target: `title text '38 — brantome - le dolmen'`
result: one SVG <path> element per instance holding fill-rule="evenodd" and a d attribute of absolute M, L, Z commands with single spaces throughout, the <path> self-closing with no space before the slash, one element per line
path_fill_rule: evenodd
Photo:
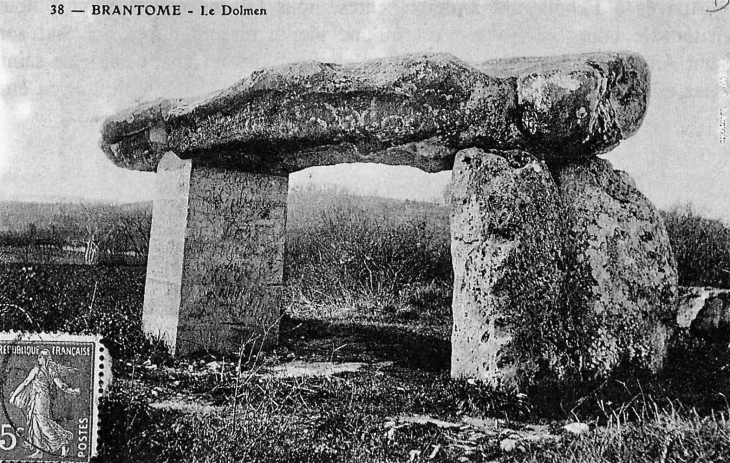
<path fill-rule="evenodd" d="M 428 172 L 452 170 L 451 201 L 452 258 L 455 275 L 453 301 L 452 376 L 477 378 L 500 387 L 521 388 L 543 378 L 600 377 L 627 363 L 655 371 L 662 365 L 677 282 L 676 267 L 665 228 L 655 207 L 638 191 L 630 177 L 596 155 L 607 152 L 639 130 L 649 99 L 649 70 L 644 60 L 633 53 L 621 52 L 538 58 L 503 59 L 472 65 L 446 54 L 409 55 L 344 65 L 303 62 L 258 71 L 229 88 L 200 99 L 159 99 L 112 116 L 103 124 L 101 148 L 116 165 L 158 174 L 146 283 L 143 321 L 146 332 L 163 336 L 178 353 L 204 348 L 234 351 L 252 334 L 264 334 L 275 343 L 282 296 L 288 174 L 308 167 L 356 162 L 414 166 Z"/>

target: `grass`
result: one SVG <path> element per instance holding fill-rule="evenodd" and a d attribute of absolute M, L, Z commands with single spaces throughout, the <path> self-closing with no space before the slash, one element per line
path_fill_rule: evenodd
<path fill-rule="evenodd" d="M 409 461 L 412 452 L 420 452 L 414 461 L 725 461 L 730 457 L 727 420 L 728 353 L 697 342 L 694 350 L 678 359 L 676 351 L 663 377 L 626 382 L 609 381 L 579 390 L 532 391 L 527 397 L 495 392 L 475 383 L 450 380 L 448 370 L 448 333 L 426 323 L 384 318 L 379 321 L 347 320 L 345 312 L 317 318 L 286 317 L 282 322 L 282 342 L 275 352 L 256 354 L 244 365 L 240 387 L 236 389 L 235 358 L 209 357 L 173 360 L 154 369 L 130 362 L 102 411 L 105 435 L 103 461 L 342 461 L 346 462 Z M 364 361 L 374 365 L 359 372 L 339 374 L 331 378 L 279 378 L 260 375 L 261 367 L 291 360 L 291 356 L 303 360 Z M 400 428 L 390 434 L 387 423 L 405 415 L 425 415 L 458 424 L 465 416 L 500 419 L 500 435 L 487 435 L 472 429 L 444 429 L 428 423 Z M 531 423 L 550 424 L 559 441 L 520 442 L 521 451 L 503 452 L 499 445 L 511 430 L 518 430 Z M 214 406 L 214 411 L 156 409 L 149 404 L 170 399 Z M 593 432 L 575 437 L 559 431 L 562 425 L 574 421 L 591 423 Z M 209 360 L 225 361 L 231 367 L 218 374 L 207 369 Z M 238 419 L 234 428 L 232 404 L 238 389 Z M 433 460 L 427 459 L 437 446 L 441 449 Z"/>
<path fill-rule="evenodd" d="M 721 288 L 730 288 L 730 229 L 722 221 L 703 218 L 691 204 L 684 204 L 663 212 L 663 217 L 676 258 L 678 266 L 679 285 L 688 286 L 711 286 Z"/>
<path fill-rule="evenodd" d="M 141 267 L 62 266 L 13 264 L 0 266 L 0 329 L 62 330 L 78 333 L 101 332 L 114 359 L 115 383 L 101 405 L 101 441 L 99 461 L 210 462 L 402 462 L 406 461 L 543 462 L 679 462 L 730 461 L 729 425 L 730 357 L 727 348 L 676 332 L 665 370 L 659 377 L 610 378 L 569 388 L 548 386 L 521 394 L 498 393 L 479 384 L 449 379 L 451 275 L 447 217 L 444 207 L 338 195 L 325 191 L 298 191 L 291 195 L 288 220 L 289 244 L 286 266 L 289 288 L 287 309 L 281 321 L 279 345 L 271 352 L 250 351 L 239 357 L 204 352 L 184 358 L 169 357 L 162 347 L 141 335 L 140 323 L 145 269 Z M 729 260 L 722 247 L 728 230 L 717 223 L 680 210 L 664 214 L 685 283 L 725 284 L 720 271 Z M 267 368 L 294 360 L 366 363 L 360 371 L 325 377 L 290 378 L 267 375 Z M 512 451 L 503 450 L 505 439 L 530 427 L 542 427 L 550 436 L 535 441 L 519 439 Z M 590 423 L 592 431 L 575 437 L 561 429 L 563 425 L 576 421 Z M 403 416 L 424 415 L 460 426 L 445 427 L 428 420 L 418 423 L 399 421 Z M 467 417 L 492 421 L 491 429 L 466 424 Z"/>
<path fill-rule="evenodd" d="M 644 399 L 640 406 L 609 417 L 608 425 L 587 435 L 564 439 L 548 445 L 528 446 L 525 451 L 504 460 L 511 462 L 565 462 L 586 463 L 663 462 L 716 462 L 727 461 L 730 457 L 730 425 L 727 411 L 702 417 L 695 411 L 673 406 L 662 408 L 650 399 Z"/>
<path fill-rule="evenodd" d="M 156 349 L 141 331 L 141 309 L 144 293 L 145 268 L 128 266 L 112 267 L 77 265 L 47 265 L 5 264 L 0 266 L 0 330 L 53 331 L 63 331 L 82 334 L 100 334 L 105 337 L 106 346 L 114 358 L 129 359 L 152 352 Z"/>

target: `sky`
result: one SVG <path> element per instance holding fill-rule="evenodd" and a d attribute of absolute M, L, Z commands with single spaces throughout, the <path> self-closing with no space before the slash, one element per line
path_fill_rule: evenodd
<path fill-rule="evenodd" d="M 728 0 L 584 1 L 511 0 L 507 1 L 309 1 L 247 0 L 228 3 L 266 9 L 267 15 L 253 17 L 187 14 L 177 17 L 91 15 L 93 0 L 64 0 L 64 14 L 50 14 L 54 0 L 0 0 L 0 199 L 42 199 L 75 198 L 129 202 L 154 198 L 154 174 L 116 168 L 98 147 L 103 120 L 118 111 L 158 97 L 192 97 L 228 87 L 261 68 L 305 60 L 344 63 L 414 52 L 446 52 L 473 63 L 504 57 L 550 55 L 598 51 L 629 50 L 643 55 L 652 72 L 651 99 L 640 131 L 604 157 L 633 177 L 640 190 L 661 209 L 691 202 L 703 215 L 730 223 L 730 139 L 721 143 L 721 109 L 730 116 L 730 89 L 721 87 L 722 75 L 730 73 L 730 7 L 710 14 L 707 10 L 720 7 Z M 324 183 L 345 186 L 362 193 L 421 200 L 439 199 L 451 173 L 427 174 L 412 168 L 355 164 L 307 170 L 290 175 L 290 187 Z M 223 3 L 157 0 L 151 4 L 182 5 L 183 11 L 213 8 L 219 13 Z"/>

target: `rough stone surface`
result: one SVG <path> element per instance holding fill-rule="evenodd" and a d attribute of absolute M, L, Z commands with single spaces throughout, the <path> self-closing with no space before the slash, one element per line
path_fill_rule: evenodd
<path fill-rule="evenodd" d="M 170 153 L 164 159 L 158 174 L 159 196 L 155 202 L 143 320 L 146 332 L 162 332 L 179 354 L 201 349 L 236 351 L 242 341 L 276 342 L 282 294 L 286 208 L 287 178 L 237 172 L 214 168 L 190 166 L 190 161 L 175 160 L 174 154 Z"/>
<path fill-rule="evenodd" d="M 641 125 L 649 99 L 650 83 L 649 69 L 643 59 L 636 55 L 627 53 L 598 53 L 564 56 L 502 59 L 485 62 L 477 66 L 480 70 L 493 77 L 514 78 L 516 82 L 517 106 L 521 114 L 518 124 L 532 154 L 555 160 L 575 157 L 585 153 L 598 154 L 609 151 L 621 141 L 633 135 Z"/>
<path fill-rule="evenodd" d="M 677 326 L 681 328 L 689 328 L 697 317 L 698 313 L 702 310 L 708 300 L 714 298 L 719 290 L 715 288 L 705 287 L 688 287 L 678 286 L 677 309 L 677 314 L 676 318 Z"/>
<path fill-rule="evenodd" d="M 562 239 L 560 231 L 560 212 L 556 187 L 545 164 L 522 151 L 497 152 L 468 149 L 457 154 L 452 177 L 451 217 L 452 259 L 455 276 L 453 296 L 452 376 L 478 378 L 494 386 L 517 390 L 535 374 L 544 346 L 542 332 L 551 327 L 545 323 L 554 315 L 562 273 L 559 268 Z"/>
<path fill-rule="evenodd" d="M 288 178 L 282 177 L 244 173 L 209 167 L 194 167 L 191 176 L 188 223 L 183 274 L 182 306 L 180 312 L 180 328 L 188 334 L 183 338 L 178 334 L 178 347 L 185 352 L 204 347 L 231 351 L 249 336 L 266 336 L 269 343 L 277 341 L 282 292 Z"/>
<path fill-rule="evenodd" d="M 682 287 L 678 303 L 677 324 L 683 328 L 690 328 L 691 333 L 712 342 L 723 343 L 730 343 L 730 290 L 714 288 L 688 287 Z"/>
<path fill-rule="evenodd" d="M 677 283 L 676 267 L 666 231 L 657 210 L 636 188 L 628 174 L 614 170 L 609 162 L 596 158 L 549 166 L 525 152 L 470 149 L 457 153 L 452 180 L 452 259 L 455 275 L 453 302 L 452 376 L 477 378 L 504 389 L 522 389 L 545 380 L 562 382 L 605 376 L 626 365 L 656 371 L 664 360 L 669 330 L 674 323 Z M 724 323 L 716 311 L 708 316 L 715 325 Z"/>
<path fill-rule="evenodd" d="M 172 150 L 181 158 L 197 160 L 198 165 L 221 166 L 244 171 L 281 175 L 313 166 L 352 162 L 371 162 L 414 166 L 430 172 L 452 169 L 455 152 L 463 148 L 523 148 L 546 159 L 589 156 L 607 151 L 636 131 L 642 120 L 648 99 L 649 71 L 642 57 L 629 53 L 595 53 L 586 55 L 494 61 L 475 67 L 446 54 L 410 55 L 345 65 L 305 62 L 261 70 L 229 88 L 210 96 L 192 100 L 174 99 L 152 101 L 110 117 L 103 125 L 101 147 L 110 159 L 121 167 L 154 172 L 163 153 Z"/>
<path fill-rule="evenodd" d="M 730 291 L 716 291 L 711 297 L 707 298 L 702 308 L 698 313 L 691 325 L 691 332 L 710 341 L 726 344 L 730 341 Z"/>
<path fill-rule="evenodd" d="M 600 375 L 610 371 L 621 363 L 628 362 L 655 370 L 661 366 L 665 355 L 669 321 L 675 314 L 674 306 L 677 288 L 676 265 L 667 234 L 658 211 L 636 188 L 628 175 L 614 170 L 608 161 L 596 158 L 550 167 L 558 186 L 568 232 L 565 251 L 569 290 L 563 297 L 580 323 L 576 325 L 583 332 L 584 342 L 580 354 L 588 371 Z"/>

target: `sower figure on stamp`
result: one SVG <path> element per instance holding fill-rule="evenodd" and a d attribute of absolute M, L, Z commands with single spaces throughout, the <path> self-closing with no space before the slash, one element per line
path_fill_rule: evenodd
<path fill-rule="evenodd" d="M 38 356 L 38 365 L 31 370 L 27 377 L 16 389 L 10 397 L 10 403 L 24 411 L 26 416 L 26 438 L 23 446 L 36 450 L 28 458 L 40 458 L 43 451 L 56 454 L 60 451 L 62 457 L 68 453 L 68 445 L 73 438 L 73 434 L 54 421 L 51 416 L 51 392 L 54 385 L 63 392 L 73 395 L 80 395 L 80 388 L 71 388 L 60 379 L 60 376 L 77 371 L 76 369 L 57 364 L 51 358 L 50 351 L 43 349 Z"/>

